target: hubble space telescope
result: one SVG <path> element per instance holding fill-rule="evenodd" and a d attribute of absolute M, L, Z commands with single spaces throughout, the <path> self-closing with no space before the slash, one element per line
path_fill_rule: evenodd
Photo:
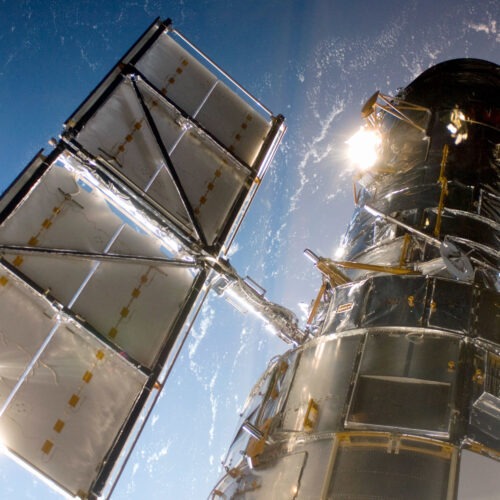
<path fill-rule="evenodd" d="M 246 302 L 292 349 L 272 361 L 248 398 L 224 464 L 225 471 L 210 498 L 293 499 L 329 498 L 453 499 L 457 494 L 463 454 L 471 452 L 498 460 L 500 452 L 499 216 L 500 212 L 500 67 L 474 58 L 449 61 L 427 70 L 394 97 L 376 92 L 361 110 L 366 124 L 351 142 L 355 151 L 371 149 L 374 156 L 362 156 L 355 180 L 355 211 L 344 238 L 341 254 L 329 259 L 306 250 L 321 278 L 320 290 L 312 305 L 307 325 L 301 330 L 293 313 L 268 301 L 253 281 L 241 278 L 225 258 L 285 131 L 284 118 L 269 111 L 175 29 L 169 21 L 155 21 L 66 122 L 62 134 L 49 155 L 38 154 L 0 198 L 0 313 L 2 317 L 0 379 L 0 437 L 7 452 L 70 496 L 85 498 L 109 497 L 142 430 L 209 290 Z"/>
<path fill-rule="evenodd" d="M 467 465 L 462 456 L 471 452 L 498 460 L 500 455 L 500 329 L 499 325 L 500 157 L 500 66 L 481 60 L 463 59 L 445 62 L 430 68 L 392 98 L 376 92 L 361 109 L 366 124 L 350 142 L 355 144 L 361 169 L 355 184 L 355 210 L 343 241 L 341 255 L 334 260 L 306 252 L 322 275 L 322 284 L 308 320 L 311 339 L 273 361 L 250 394 L 238 430 L 225 461 L 226 473 L 212 492 L 212 498 L 292 499 L 454 499 L 458 492 L 460 475 Z M 481 481 L 481 470 L 476 470 L 476 480 Z"/>

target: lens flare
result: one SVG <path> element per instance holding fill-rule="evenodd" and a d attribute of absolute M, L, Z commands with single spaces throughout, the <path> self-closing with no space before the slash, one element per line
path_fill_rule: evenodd
<path fill-rule="evenodd" d="M 359 168 L 363 170 L 368 169 L 374 165 L 378 158 L 380 146 L 382 141 L 380 133 L 376 130 L 362 127 L 346 142 L 348 145 L 348 155 L 352 163 Z"/>

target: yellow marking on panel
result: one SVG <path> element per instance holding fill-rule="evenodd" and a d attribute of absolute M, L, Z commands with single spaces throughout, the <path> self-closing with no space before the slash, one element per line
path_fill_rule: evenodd
<path fill-rule="evenodd" d="M 41 449 L 43 453 L 48 454 L 49 454 L 52 449 L 54 445 L 54 444 L 52 441 L 48 440 L 46 440 L 43 445 Z"/>
<path fill-rule="evenodd" d="M 140 119 L 132 124 L 128 134 L 124 138 L 121 144 L 118 145 L 117 150 L 117 156 L 125 151 L 127 144 L 132 142 L 134 138 L 134 134 L 140 130 L 143 125 L 144 119 Z M 150 106 L 153 107 L 157 104 L 154 100 Z"/>
<path fill-rule="evenodd" d="M 8 282 L 9 281 L 7 277 L 3 276 L 0 276 L 0 284 L 1 286 L 5 286 Z"/>
<path fill-rule="evenodd" d="M 37 246 L 39 243 L 39 238 L 42 233 L 50 228 L 53 224 L 53 219 L 57 216 L 62 213 L 62 208 L 66 202 L 72 200 L 71 195 L 66 195 L 66 193 L 59 206 L 52 207 L 52 214 L 47 218 L 43 220 L 37 233 L 29 239 L 28 244 L 30 246 Z M 18 266 L 22 264 L 22 258 L 19 256 L 14 262 L 14 265 Z M 16 263 L 17 259 L 21 259 L 17 265 Z"/>
<path fill-rule="evenodd" d="M 21 266 L 23 262 L 24 259 L 20 256 L 16 256 L 16 257 L 13 262 L 13 265 L 17 267 Z"/>
<path fill-rule="evenodd" d="M 60 433 L 64 427 L 65 425 L 64 421 L 58 419 L 54 425 L 53 428 L 57 433 Z"/>
<path fill-rule="evenodd" d="M 161 90 L 162 95 L 166 95 L 168 90 L 168 85 L 172 85 L 176 83 L 176 79 L 174 75 L 169 77 L 165 86 Z M 180 65 L 175 69 L 175 73 L 176 75 L 180 75 L 183 73 L 184 69 L 188 64 L 188 60 L 185 59 L 181 60 Z"/>
<path fill-rule="evenodd" d="M 130 313 L 131 307 L 133 303 L 142 293 L 141 289 L 149 280 L 149 273 L 153 270 L 150 266 L 147 272 L 139 277 L 140 282 L 137 286 L 132 289 L 131 293 L 131 297 L 126 305 L 121 309 L 119 318 L 115 322 L 114 326 L 109 330 L 108 335 L 111 339 L 117 336 L 119 327 L 122 320 L 127 317 Z"/>
<path fill-rule="evenodd" d="M 194 214 L 199 215 L 201 211 L 201 205 L 203 205 L 207 202 L 207 198 L 210 192 L 212 192 L 215 188 L 215 184 L 218 178 L 222 176 L 222 168 L 217 168 L 214 172 L 212 179 L 207 183 L 205 191 L 199 200 L 199 204 L 194 208 Z M 226 158 L 223 158 L 222 161 L 225 165 L 229 165 L 229 164 Z M 233 151 L 235 146 L 232 145 L 228 147 L 228 150 Z M 237 141 L 241 139 L 240 134 L 237 134 L 235 140 Z"/>
<path fill-rule="evenodd" d="M 319 409 L 319 405 L 311 398 L 310 398 L 304 419 L 303 423 L 303 427 L 305 431 L 309 432 L 313 431 L 318 419 Z"/>
<path fill-rule="evenodd" d="M 351 302 L 347 303 L 346 303 L 339 305 L 336 312 L 340 314 L 341 313 L 349 311 L 353 308 L 353 303 Z"/>
<path fill-rule="evenodd" d="M 93 376 L 93 375 L 90 371 L 86 371 L 82 378 L 84 382 L 89 383 L 91 380 Z"/>
<path fill-rule="evenodd" d="M 69 400 L 68 403 L 70 406 L 75 407 L 78 403 L 80 399 L 79 395 L 73 394 Z"/>
<path fill-rule="evenodd" d="M 102 360 L 103 359 L 105 355 L 103 351 L 102 350 L 98 350 L 96 353 L 96 357 L 98 360 Z"/>

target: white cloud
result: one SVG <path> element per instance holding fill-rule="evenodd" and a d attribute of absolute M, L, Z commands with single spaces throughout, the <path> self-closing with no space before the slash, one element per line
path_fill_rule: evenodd
<path fill-rule="evenodd" d="M 140 464 L 137 462 L 135 463 L 134 463 L 132 471 L 132 477 L 135 476 L 135 475 L 139 469 L 140 468 Z"/>
<path fill-rule="evenodd" d="M 218 391 L 215 390 L 215 387 L 218 375 L 218 369 L 213 376 L 208 387 L 209 389 L 209 393 L 211 413 L 211 426 L 209 432 L 209 440 L 208 444 L 209 446 L 213 443 L 215 432 L 215 428 L 217 415 L 218 405 L 218 401 L 217 397 Z"/>
<path fill-rule="evenodd" d="M 488 23 L 490 24 L 480 23 L 471 23 L 469 24 L 469 28 L 477 32 L 483 32 L 487 34 L 495 34 L 497 33 L 496 26 L 496 20 L 492 20 Z"/>

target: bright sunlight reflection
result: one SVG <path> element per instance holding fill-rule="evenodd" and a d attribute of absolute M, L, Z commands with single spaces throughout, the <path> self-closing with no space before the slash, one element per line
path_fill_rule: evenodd
<path fill-rule="evenodd" d="M 348 145 L 348 155 L 353 164 L 363 170 L 367 169 L 373 166 L 377 160 L 381 141 L 381 137 L 379 132 L 373 129 L 362 127 L 346 142 Z"/>

